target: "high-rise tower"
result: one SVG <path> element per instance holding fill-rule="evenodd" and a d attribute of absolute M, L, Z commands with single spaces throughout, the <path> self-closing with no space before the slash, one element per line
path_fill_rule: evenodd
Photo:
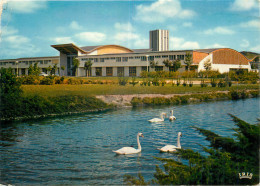
<path fill-rule="evenodd" d="M 150 31 L 150 49 L 152 49 L 152 51 L 168 51 L 169 49 L 169 31 L 167 30 L 162 30 L 158 29 L 160 30 L 154 30 Z"/>

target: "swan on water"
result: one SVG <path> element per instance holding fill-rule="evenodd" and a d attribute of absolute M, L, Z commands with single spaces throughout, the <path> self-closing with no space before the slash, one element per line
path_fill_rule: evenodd
<path fill-rule="evenodd" d="M 160 118 L 154 118 L 150 120 L 147 121 L 151 122 L 160 122 L 164 121 L 164 117 L 168 116 L 165 114 L 167 113 L 162 112 L 160 115 Z"/>
<path fill-rule="evenodd" d="M 173 110 L 170 111 L 171 115 L 170 117 L 169 115 L 169 120 L 172 121 L 176 119 L 176 118 L 173 114 Z"/>
<path fill-rule="evenodd" d="M 141 152 L 141 146 L 139 140 L 139 136 L 144 137 L 142 133 L 138 133 L 137 135 L 137 139 L 138 149 L 136 149 L 132 147 L 124 147 L 115 151 L 112 152 L 116 152 L 114 153 L 124 155 L 128 154 L 132 154 Z"/>
<path fill-rule="evenodd" d="M 159 150 L 162 152 L 173 152 L 177 150 L 177 149 L 181 149 L 180 138 L 182 135 L 182 133 L 180 132 L 178 132 L 177 145 L 178 146 L 172 145 L 167 145 L 163 147 L 160 149 L 158 147 L 158 151 Z"/>

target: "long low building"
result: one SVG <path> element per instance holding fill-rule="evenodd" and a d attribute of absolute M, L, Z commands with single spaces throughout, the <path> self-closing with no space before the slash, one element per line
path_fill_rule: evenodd
<path fill-rule="evenodd" d="M 131 49 L 117 45 L 109 45 L 93 46 L 79 47 L 72 43 L 66 44 L 52 45 L 52 47 L 59 51 L 60 55 L 58 56 L 45 57 L 25 58 L 12 59 L 4 60 L 0 60 L 0 67 L 8 68 L 10 67 L 14 69 L 14 73 L 18 71 L 18 75 L 23 75 L 28 74 L 28 70 L 29 66 L 37 62 L 42 72 L 47 72 L 47 68 L 56 64 L 59 68 L 59 72 L 55 72 L 67 76 L 75 76 L 75 72 L 73 70 L 73 59 L 78 58 L 80 62 L 77 72 L 77 76 L 86 76 L 87 73 L 84 67 L 85 66 L 85 62 L 90 61 L 92 62 L 90 73 L 91 76 L 139 76 L 142 71 L 173 71 L 172 67 L 166 67 L 163 61 L 166 60 L 180 60 L 182 67 L 178 70 L 183 72 L 186 68 L 185 61 L 188 53 L 191 55 L 191 70 L 200 71 L 205 70 L 205 63 L 210 63 L 211 69 L 213 70 L 217 70 L 221 73 L 228 72 L 232 70 L 244 69 L 251 72 L 250 60 L 238 51 L 228 48 L 209 49 L 187 50 L 152 51 L 152 49 Z M 156 62 L 157 64 L 155 68 L 151 68 L 150 61 Z"/>

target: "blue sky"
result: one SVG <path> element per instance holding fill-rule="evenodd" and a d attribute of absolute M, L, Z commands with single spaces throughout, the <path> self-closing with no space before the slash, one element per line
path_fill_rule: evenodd
<path fill-rule="evenodd" d="M 92 46 L 110 44 L 121 45 L 132 49 L 149 48 L 149 31 L 156 29 L 166 29 L 170 31 L 170 50 L 194 49 L 209 48 L 232 48 L 239 51 L 247 51 L 260 52 L 260 15 L 259 11 L 260 7 L 258 0 L 162 0 L 154 1 L 150 0 L 122 1 L 51 1 L 39 0 L 35 1 L 25 0 L 27 1 L 0 0 L 5 1 L 1 18 L 0 53 L 0 59 L 8 59 L 24 57 L 51 56 L 59 55 L 58 51 L 49 46 L 55 44 L 73 43 L 79 46 Z"/>

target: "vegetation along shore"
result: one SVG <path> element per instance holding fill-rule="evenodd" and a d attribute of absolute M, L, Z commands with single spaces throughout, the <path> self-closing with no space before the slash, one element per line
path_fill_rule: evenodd
<path fill-rule="evenodd" d="M 123 106 L 134 106 L 167 105 L 174 105 L 215 100 L 238 99 L 242 99 L 254 97 L 259 97 L 259 92 L 258 75 L 254 73 L 246 73 L 238 75 L 232 73 L 226 76 L 220 74 L 216 75 L 216 72 L 207 73 L 207 75 L 189 73 L 185 72 L 182 74 L 167 74 L 160 72 L 147 74 L 143 73 L 142 77 L 136 78 L 120 77 L 102 78 L 104 77 L 86 78 L 59 77 L 55 76 L 42 77 L 35 75 L 17 77 L 12 73 L 10 69 L 1 69 L 1 76 L 0 80 L 1 88 L 1 120 L 6 121 L 30 119 L 35 118 L 74 114 L 105 110 Z"/>

